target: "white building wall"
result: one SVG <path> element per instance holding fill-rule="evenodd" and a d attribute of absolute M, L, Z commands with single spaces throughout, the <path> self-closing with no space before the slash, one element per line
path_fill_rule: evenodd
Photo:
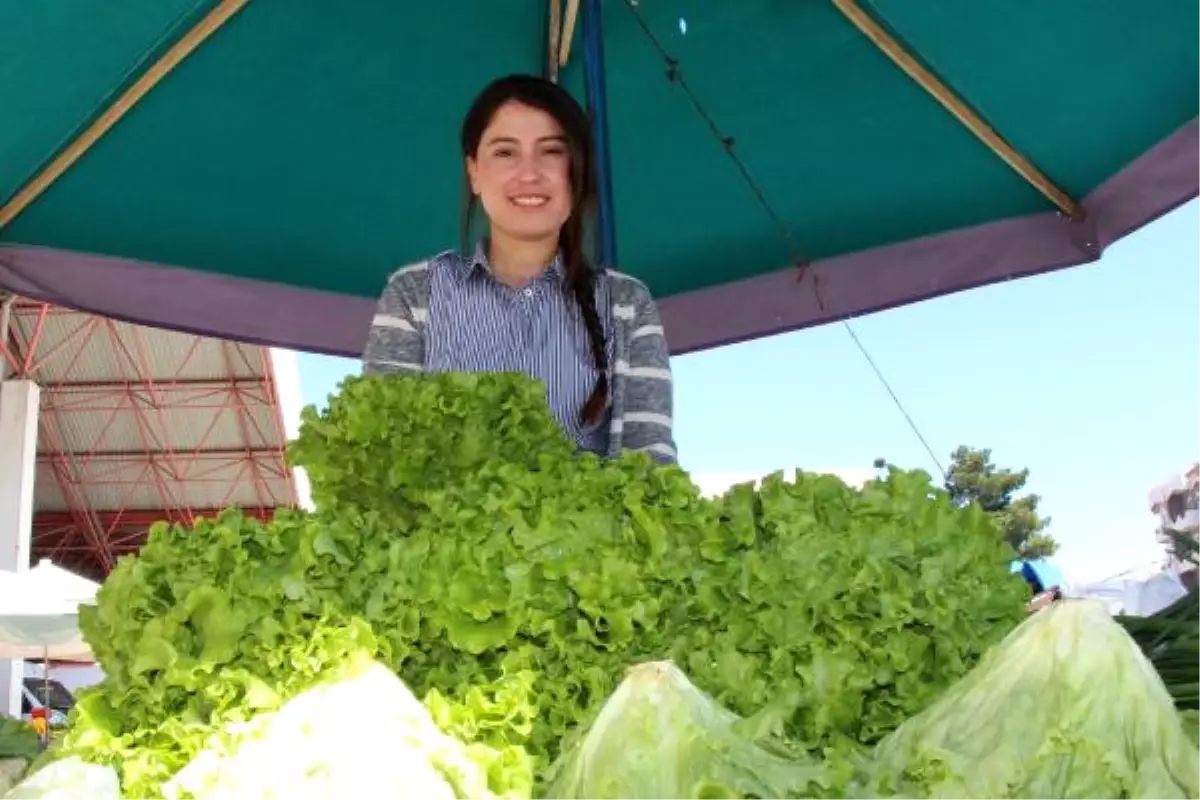
<path fill-rule="evenodd" d="M 294 351 L 272 348 L 270 355 L 283 422 L 285 434 L 290 442 L 298 436 L 301 418 L 301 411 L 304 405 L 301 387 L 297 355 Z M 315 507 L 311 498 L 311 486 L 304 468 L 296 467 L 293 471 L 293 478 L 297 493 L 300 507 L 311 512 Z"/>

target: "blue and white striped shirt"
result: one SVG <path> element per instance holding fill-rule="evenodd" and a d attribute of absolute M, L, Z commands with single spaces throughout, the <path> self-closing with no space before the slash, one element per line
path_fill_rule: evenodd
<path fill-rule="evenodd" d="M 520 290 L 493 278 L 482 250 L 473 259 L 443 258 L 432 271 L 429 323 L 426 334 L 425 370 L 432 372 L 517 372 L 536 378 L 546 385 L 550 410 L 561 426 L 580 448 L 603 454 L 607 450 L 610 406 L 598 422 L 585 425 L 578 415 L 594 386 L 597 374 L 577 303 L 564 290 L 562 263 L 557 258 L 540 278 Z M 607 284 L 597 285 L 597 305 L 606 334 L 610 363 L 614 361 Z"/>
<path fill-rule="evenodd" d="M 671 418 L 673 402 L 668 350 L 656 308 L 645 286 L 635 279 L 609 270 L 597 275 L 596 304 L 604 331 L 610 366 L 610 403 L 601 421 L 588 425 L 580 420 L 580 411 L 595 383 L 596 373 L 589 343 L 576 302 L 564 289 L 562 263 L 556 259 L 539 279 L 521 290 L 505 285 L 491 275 L 482 246 L 469 259 L 451 251 L 393 273 L 381 298 L 363 356 L 365 373 L 405 371 L 520 372 L 545 383 L 551 413 L 579 448 L 613 456 L 623 449 L 644 450 L 662 462 L 676 461 Z"/>

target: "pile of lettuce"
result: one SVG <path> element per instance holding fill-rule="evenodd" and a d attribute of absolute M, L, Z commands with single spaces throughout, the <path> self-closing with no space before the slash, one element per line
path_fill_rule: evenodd
<path fill-rule="evenodd" d="M 533 753 L 553 757 L 562 734 L 610 695 L 631 664 L 666 658 L 682 665 L 702 689 L 744 716 L 783 694 L 793 698 L 785 732 L 815 750 L 843 739 L 873 742 L 929 703 L 1023 619 L 1027 588 L 1006 572 L 1012 555 L 979 507 L 959 508 L 923 472 L 892 470 L 858 490 L 831 476 L 799 473 L 793 482 L 777 477 L 706 500 L 684 471 L 631 452 L 611 461 L 578 454 L 547 413 L 542 386 L 516 375 L 417 377 L 349 380 L 322 415 L 310 410 L 292 454 L 309 474 L 317 504 L 325 515 L 364 525 L 356 543 L 370 560 L 388 552 L 387 569 L 355 560 L 373 596 L 356 598 L 354 611 L 383 626 L 402 678 L 421 691 L 449 692 L 523 669 L 537 674 L 538 723 L 529 738 Z"/>
<path fill-rule="evenodd" d="M 445 375 L 349 379 L 323 412 L 308 408 L 292 456 L 309 473 L 317 512 L 281 512 L 268 524 L 232 512 L 191 526 L 157 525 L 139 556 L 121 560 L 81 624 L 107 679 L 81 699 L 59 755 L 116 767 L 125 796 L 156 797 L 182 768 L 246 723 L 340 673 L 350 653 L 385 664 L 410 688 L 442 731 L 453 735 L 485 770 L 489 794 L 511 797 L 544 790 L 551 764 L 595 715 L 636 663 L 667 661 L 677 664 L 701 692 L 737 716 L 766 721 L 792 757 L 818 760 L 873 744 L 927 707 L 1021 621 L 1027 590 L 1006 568 L 1011 554 L 979 508 L 959 508 L 922 473 L 892 470 L 856 490 L 829 476 L 801 474 L 705 500 L 684 472 L 632 452 L 612 461 L 577 453 L 549 416 L 541 386 L 516 375 Z"/>
<path fill-rule="evenodd" d="M 390 666 L 394 663 L 387 641 L 378 637 L 363 617 L 345 613 L 329 574 L 320 566 L 328 554 L 330 528 L 313 515 L 283 511 L 269 524 L 229 511 L 216 520 L 200 520 L 192 527 L 158 525 L 140 556 L 123 560 L 101 588 L 95 609 L 81 609 L 81 624 L 106 677 L 99 686 L 81 692 L 56 757 L 73 755 L 118 769 L 125 797 L 162 797 L 164 783 L 204 751 L 231 745 L 236 729 L 280 708 L 303 691 L 345 678 L 365 661 L 378 659 Z M 534 713 L 527 699 L 530 677 L 517 674 L 491 685 L 475 685 L 459 699 L 432 694 L 424 700 L 446 733 L 476 733 L 461 722 L 502 718 L 519 730 L 519 720 Z M 484 762 L 508 767 L 495 773 L 489 787 L 496 796 L 529 796 L 533 766 L 522 748 L 488 746 L 482 732 L 475 753 Z"/>

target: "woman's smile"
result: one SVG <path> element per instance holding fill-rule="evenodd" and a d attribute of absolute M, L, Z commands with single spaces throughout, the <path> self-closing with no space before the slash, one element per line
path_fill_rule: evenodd
<path fill-rule="evenodd" d="M 509 199 L 512 204 L 518 207 L 526 209 L 539 209 L 547 205 L 550 199 L 549 195 L 543 194 L 522 194 L 509 197 Z"/>

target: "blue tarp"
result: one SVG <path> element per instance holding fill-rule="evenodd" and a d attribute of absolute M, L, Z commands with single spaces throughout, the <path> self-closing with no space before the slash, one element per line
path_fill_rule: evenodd
<path fill-rule="evenodd" d="M 1010 566 L 1010 572 L 1015 573 L 1020 573 L 1027 581 L 1033 585 L 1036 593 L 1040 593 L 1058 587 L 1062 587 L 1064 582 L 1062 572 L 1055 566 L 1042 558 L 1035 560 L 1014 560 Z"/>

